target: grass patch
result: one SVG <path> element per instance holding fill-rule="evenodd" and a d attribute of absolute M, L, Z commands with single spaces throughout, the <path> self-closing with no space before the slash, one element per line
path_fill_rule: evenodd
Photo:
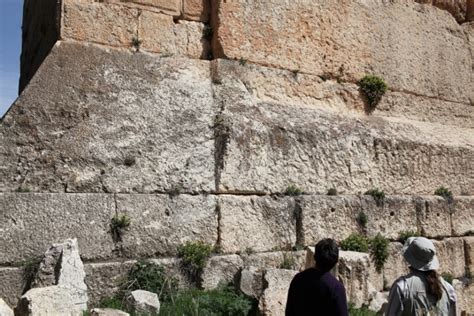
<path fill-rule="evenodd" d="M 350 303 L 348 307 L 348 311 L 350 316 L 376 316 L 377 314 L 376 312 L 372 311 L 365 306 L 363 306 L 359 308 L 355 308 L 355 306 L 354 305 Z"/>
<path fill-rule="evenodd" d="M 285 191 L 285 195 L 290 196 L 299 196 L 303 194 L 303 191 L 294 185 L 289 185 Z"/>
<path fill-rule="evenodd" d="M 357 219 L 357 223 L 363 228 L 366 228 L 368 221 L 368 216 L 362 210 L 357 216 L 356 221 Z"/>
<path fill-rule="evenodd" d="M 349 251 L 366 252 L 366 254 L 369 250 L 369 243 L 366 237 L 357 233 L 353 233 L 348 237 L 341 242 L 340 245 L 341 249 L 345 251 Z"/>
<path fill-rule="evenodd" d="M 131 219 L 125 214 L 121 214 L 123 215 L 116 215 L 111 219 L 110 228 L 114 242 L 118 242 L 122 241 L 122 238 L 124 231 L 128 229 L 131 223 Z"/>
<path fill-rule="evenodd" d="M 372 189 L 365 192 L 364 195 L 369 195 L 373 197 L 377 205 L 378 206 L 382 206 L 385 198 L 385 192 L 376 188 L 374 189 Z"/>
<path fill-rule="evenodd" d="M 193 270 L 198 271 L 202 270 L 205 266 L 214 248 L 210 245 L 200 241 L 196 242 L 187 242 L 183 245 L 178 248 L 178 256 L 181 258 L 184 265 Z"/>
<path fill-rule="evenodd" d="M 442 186 L 435 190 L 434 194 L 442 197 L 449 203 L 453 202 L 454 199 L 452 191 L 449 190 L 449 189 Z"/>
<path fill-rule="evenodd" d="M 420 232 L 416 231 L 406 230 L 408 231 L 403 231 L 399 232 L 398 238 L 398 242 L 399 241 L 404 244 L 408 238 L 413 237 L 417 237 L 421 236 Z"/>

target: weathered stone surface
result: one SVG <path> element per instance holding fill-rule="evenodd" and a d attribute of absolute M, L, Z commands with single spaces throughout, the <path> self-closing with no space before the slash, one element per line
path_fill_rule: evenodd
<path fill-rule="evenodd" d="M 215 188 L 214 169 L 214 134 L 211 128 L 214 123 L 216 105 L 212 100 L 212 93 L 208 62 L 178 58 L 160 58 L 143 54 L 112 50 L 72 43 L 60 42 L 55 47 L 31 83 L 0 124 L 0 191 L 14 191 L 20 187 L 34 191 L 65 192 L 135 192 L 144 193 L 180 190 L 186 192 L 211 191 Z"/>
<path fill-rule="evenodd" d="M 21 316 L 46 315 L 83 316 L 83 311 L 80 307 L 76 305 L 73 299 L 69 293 L 63 289 L 57 286 L 52 286 L 48 287 L 31 289 L 22 296 L 15 310 L 15 315 Z"/>
<path fill-rule="evenodd" d="M 46 252 L 33 282 L 32 287 L 36 288 L 56 285 L 60 288 L 69 293 L 74 303 L 83 310 L 87 309 L 88 296 L 87 295 L 87 287 L 84 281 L 85 277 L 84 266 L 80 257 L 77 239 L 67 239 L 64 243 L 58 244 L 53 244 Z"/>
<path fill-rule="evenodd" d="M 467 4 L 468 0 L 414 0 L 417 2 L 425 4 L 430 4 L 435 6 L 443 10 L 445 10 L 452 14 L 455 19 L 460 23 L 466 21 L 466 16 Z"/>
<path fill-rule="evenodd" d="M 456 195 L 472 187 L 474 181 L 465 175 L 472 171 L 473 142 L 471 130 L 418 122 L 404 122 L 393 119 L 377 117 L 354 117 L 333 112 L 303 107 L 292 107 L 263 103 L 255 104 L 241 81 L 224 80 L 216 93 L 217 100 L 226 106 L 220 119 L 222 125 L 220 134 L 224 141 L 222 158 L 218 159 L 219 175 L 219 191 L 224 192 L 247 191 L 268 192 L 283 192 L 292 183 L 307 193 L 326 193 L 329 188 L 334 187 L 341 193 L 359 193 L 373 187 L 379 187 L 389 194 L 432 194 L 434 188 L 444 185 L 450 187 Z"/>
<path fill-rule="evenodd" d="M 453 235 L 459 236 L 474 233 L 474 196 L 457 196 L 454 202 L 454 206 L 451 206 L 452 214 L 452 231 Z"/>
<path fill-rule="evenodd" d="M 17 304 L 18 300 L 23 293 L 25 286 L 25 276 L 24 269 L 20 268 L 13 268 L 8 267 L 4 268 L 0 268 L 0 297 L 6 301 L 6 303 L 13 307 Z"/>
<path fill-rule="evenodd" d="M 219 222 L 221 249 L 224 253 L 231 253 L 248 251 L 257 252 L 274 250 L 275 248 L 284 249 L 292 248 L 296 241 L 296 221 L 294 211 L 294 199 L 290 198 L 281 198 L 250 196 L 220 196 L 219 201 L 220 217 Z"/>
<path fill-rule="evenodd" d="M 14 316 L 14 312 L 13 311 L 7 303 L 1 298 L 0 299 L 0 315 L 5 316 Z"/>
<path fill-rule="evenodd" d="M 243 266 L 243 261 L 241 257 L 237 255 L 227 255 L 225 256 L 215 256 L 210 258 L 202 272 L 201 277 L 202 280 L 201 285 L 204 289 L 212 289 L 216 288 L 220 284 L 235 283 L 238 273 Z"/>
<path fill-rule="evenodd" d="M 207 0 L 183 0 L 183 18 L 196 21 L 200 21 L 205 23 L 209 21 L 211 5 L 211 1 Z"/>
<path fill-rule="evenodd" d="M 129 298 L 129 302 L 131 305 L 133 311 L 138 314 L 158 314 L 160 307 L 160 303 L 157 294 L 148 291 L 140 290 L 136 290 L 131 292 Z"/>
<path fill-rule="evenodd" d="M 247 267 L 255 267 L 261 269 L 273 268 L 276 269 L 283 269 L 283 267 L 293 269 L 291 270 L 301 271 L 305 269 L 306 257 L 305 251 L 280 251 L 276 252 L 269 252 L 249 254 L 242 253 L 242 257 L 244 261 L 244 265 Z"/>
<path fill-rule="evenodd" d="M 409 273 L 408 265 L 405 260 L 402 253 L 403 246 L 404 245 L 398 242 L 394 242 L 389 244 L 389 256 L 384 266 L 383 271 L 383 290 L 389 290 L 396 280 L 400 277 L 405 275 Z"/>
<path fill-rule="evenodd" d="M 0 263 L 16 263 L 41 257 L 51 244 L 75 236 L 81 246 L 81 257 L 88 259 L 101 259 L 111 257 L 115 247 L 109 232 L 110 221 L 115 212 L 113 195 L 101 194 L 83 194 L 15 193 L 0 193 L 0 229 L 2 236 L 0 251 Z"/>
<path fill-rule="evenodd" d="M 239 289 L 246 295 L 258 300 L 262 294 L 264 289 L 263 278 L 263 270 L 258 268 L 252 267 L 247 267 L 241 271 Z"/>
<path fill-rule="evenodd" d="M 259 310 L 265 315 L 273 316 L 284 315 L 288 290 L 292 279 L 297 273 L 297 271 L 276 269 L 268 269 L 264 274 L 264 281 L 267 286 L 259 301 Z"/>
<path fill-rule="evenodd" d="M 472 315 L 474 311 L 474 287 L 472 283 L 466 283 L 460 280 L 454 279 L 452 284 L 456 292 L 456 315 L 461 316 L 468 315 Z"/>
<path fill-rule="evenodd" d="M 461 29 L 454 19 L 448 18 L 445 12 L 431 6 L 422 7 L 417 3 L 402 1 L 346 1 L 342 2 L 324 1 L 291 1 L 275 0 L 262 2 L 241 0 L 235 1 L 214 0 L 217 11 L 214 18 L 217 24 L 214 56 L 235 59 L 241 58 L 255 63 L 320 75 L 327 73 L 353 81 L 360 79 L 365 73 L 373 73 L 384 77 L 392 89 L 412 92 L 419 94 L 464 102 L 468 101 L 471 71 L 466 65 L 471 64 L 471 56 Z"/>
<path fill-rule="evenodd" d="M 139 35 L 139 39 L 142 41 L 140 47 L 142 50 L 170 55 L 178 54 L 179 55 L 186 55 L 195 58 L 207 58 L 210 51 L 210 45 L 207 39 L 203 35 L 205 25 L 197 22 L 181 21 L 175 23 L 172 18 L 174 17 L 144 10 L 140 16 Z"/>
<path fill-rule="evenodd" d="M 370 302 L 368 306 L 369 309 L 379 314 L 383 314 L 384 312 L 384 308 L 388 301 L 389 292 L 376 292 L 374 296 Z"/>
<path fill-rule="evenodd" d="M 467 0 L 467 12 L 466 17 L 467 21 L 474 21 L 474 1 L 472 0 Z"/>
<path fill-rule="evenodd" d="M 437 196 L 425 197 L 416 197 L 414 201 L 417 213 L 418 225 L 418 231 L 422 233 L 423 236 L 430 237 L 451 236 L 451 213 L 453 212 L 454 206 L 446 201 L 444 198 Z"/>
<path fill-rule="evenodd" d="M 362 94 L 356 84 L 343 82 L 323 76 L 319 76 L 301 72 L 272 68 L 250 63 L 242 65 L 236 60 L 219 59 L 212 61 L 213 77 L 215 81 L 219 81 L 237 79 L 243 82 L 246 88 L 253 98 L 259 102 L 277 103 L 289 106 L 300 106 L 322 108 L 345 113 L 365 115 L 366 111 Z M 468 104 L 447 101 L 400 92 L 388 91 L 371 114 L 372 116 L 395 117 L 406 119 L 431 122 L 470 128 L 474 127 L 474 108 Z"/>
<path fill-rule="evenodd" d="M 138 28 L 139 10 L 135 8 L 100 2 L 89 2 L 68 0 L 63 3 L 61 38 L 65 38 L 96 43 L 104 44 L 112 46 L 119 46 L 132 47 L 132 38 L 138 38 Z"/>
<path fill-rule="evenodd" d="M 91 310 L 91 316 L 128 316 L 131 315 L 127 313 L 119 310 L 108 308 L 95 308 Z"/>
<path fill-rule="evenodd" d="M 440 269 L 437 271 L 440 273 L 447 273 L 451 275 L 456 278 L 461 277 L 465 275 L 465 270 L 466 266 L 464 248 L 464 242 L 463 238 L 446 238 L 441 241 L 433 240 L 436 249 L 440 264 Z"/>
<path fill-rule="evenodd" d="M 466 269 L 468 273 L 472 276 L 474 275 L 474 236 L 469 236 L 471 237 L 465 237 L 464 240 L 464 249 L 466 261 Z"/>
<path fill-rule="evenodd" d="M 213 246 L 217 241 L 217 226 L 216 197 L 209 195 L 179 195 L 172 197 L 168 195 L 125 195 L 121 194 L 116 197 L 118 214 L 125 214 L 132 220 L 130 225 L 122 237 L 122 253 L 129 257 L 144 257 L 153 255 L 176 254 L 178 247 L 188 241 L 202 241 Z"/>
<path fill-rule="evenodd" d="M 339 261 L 336 268 L 336 273 L 337 277 L 343 284 L 346 290 L 347 301 L 352 303 L 357 307 L 364 305 L 368 305 L 370 301 L 378 291 L 382 290 L 382 274 L 376 272 L 374 267 L 368 254 L 349 251 L 340 251 L 339 256 Z"/>
<path fill-rule="evenodd" d="M 134 7 L 138 5 L 138 7 L 143 9 L 150 10 L 154 10 L 159 12 L 163 12 L 167 14 L 175 16 L 179 16 L 181 12 L 181 0 L 123 0 L 105 0 L 104 2 L 115 3 Z"/>

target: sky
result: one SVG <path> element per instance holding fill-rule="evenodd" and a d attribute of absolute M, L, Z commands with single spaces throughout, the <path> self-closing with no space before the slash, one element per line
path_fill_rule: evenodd
<path fill-rule="evenodd" d="M 0 0 L 0 116 L 1 118 L 18 96 L 19 73 L 19 69 L 21 49 L 21 30 L 22 16 L 23 0 Z"/>

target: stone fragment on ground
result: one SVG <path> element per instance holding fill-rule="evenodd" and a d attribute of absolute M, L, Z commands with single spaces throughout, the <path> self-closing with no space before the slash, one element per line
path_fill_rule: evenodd
<path fill-rule="evenodd" d="M 119 310 L 108 308 L 94 308 L 96 309 L 92 309 L 90 313 L 91 316 L 128 316 L 131 315 L 127 313 Z"/>
<path fill-rule="evenodd" d="M 37 273 L 33 282 L 33 288 L 52 286 L 56 285 L 60 288 L 67 291 L 71 296 L 75 305 L 82 310 L 87 310 L 88 295 L 87 294 L 87 287 L 84 281 L 85 275 L 84 266 L 80 257 L 77 239 L 67 239 L 64 243 L 54 244 L 48 249 L 40 265 Z"/>
<path fill-rule="evenodd" d="M 284 315 L 287 298 L 288 289 L 293 278 L 298 272 L 293 270 L 273 269 L 269 269 L 264 274 L 264 283 L 268 285 L 264 291 L 262 296 L 259 301 L 259 310 L 264 315 Z"/>
<path fill-rule="evenodd" d="M 374 296 L 370 302 L 368 306 L 369 309 L 379 314 L 383 314 L 385 308 L 388 301 L 389 292 L 376 292 Z"/>
<path fill-rule="evenodd" d="M 48 287 L 31 289 L 21 297 L 15 310 L 15 315 L 20 316 L 35 316 L 39 315 L 58 316 L 83 316 L 83 309 L 75 303 L 73 296 L 69 292 L 58 286 L 50 286 Z"/>
<path fill-rule="evenodd" d="M 263 278 L 263 272 L 261 269 L 254 267 L 247 267 L 241 271 L 240 282 L 240 290 L 246 295 L 251 297 L 258 300 L 261 296 L 264 289 Z"/>
<path fill-rule="evenodd" d="M 0 300 L 0 316 L 13 316 L 14 314 L 13 310 L 10 307 L 1 297 Z"/>
<path fill-rule="evenodd" d="M 160 303 L 157 295 L 158 294 L 143 290 L 135 290 L 130 293 L 129 299 L 128 303 L 133 311 L 137 314 L 158 314 L 160 309 Z"/>

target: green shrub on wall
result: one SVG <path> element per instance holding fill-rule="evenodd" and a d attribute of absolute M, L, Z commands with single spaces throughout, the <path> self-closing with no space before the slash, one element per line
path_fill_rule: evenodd
<path fill-rule="evenodd" d="M 360 87 L 367 99 L 368 107 L 369 111 L 373 111 L 389 87 L 383 79 L 373 75 L 365 75 L 358 83 Z"/>
<path fill-rule="evenodd" d="M 353 233 L 348 237 L 341 242 L 340 245 L 341 249 L 345 251 L 347 251 L 368 252 L 369 248 L 369 244 L 367 239 L 365 236 L 355 233 Z"/>

